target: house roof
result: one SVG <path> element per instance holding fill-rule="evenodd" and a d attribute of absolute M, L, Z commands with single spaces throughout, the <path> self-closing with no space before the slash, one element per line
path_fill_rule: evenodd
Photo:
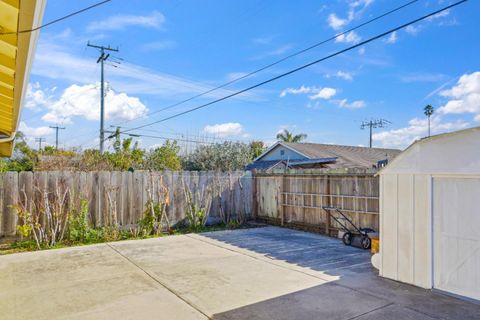
<path fill-rule="evenodd" d="M 266 170 L 271 168 L 284 161 L 282 160 L 272 160 L 270 161 L 256 161 L 249 164 L 245 167 L 245 170 L 254 170 L 252 169 L 261 170 Z"/>
<path fill-rule="evenodd" d="M 287 163 L 289 167 L 294 167 L 299 165 L 320 164 L 328 164 L 336 162 L 337 158 L 333 156 L 333 158 L 307 159 L 309 160 L 273 160 L 263 161 L 259 160 L 249 164 L 245 168 L 245 170 L 254 170 L 252 169 L 260 170 L 264 170 L 271 169 L 280 164 L 287 165 Z"/>
<path fill-rule="evenodd" d="M 338 158 L 331 167 L 351 168 L 356 167 L 369 168 L 378 163 L 376 162 L 387 159 L 391 160 L 401 152 L 401 150 L 396 149 L 374 148 L 351 146 L 327 144 L 307 143 L 299 143 L 277 142 L 258 158 L 255 160 L 261 160 L 262 157 L 279 145 L 281 145 L 294 151 L 310 159 Z"/>

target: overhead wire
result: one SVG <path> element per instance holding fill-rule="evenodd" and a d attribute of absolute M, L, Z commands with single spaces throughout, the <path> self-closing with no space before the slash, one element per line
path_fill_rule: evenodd
<path fill-rule="evenodd" d="M 108 2 L 113 1 L 111 0 L 106 0 L 99 2 L 92 5 L 71 13 L 42 25 L 31 29 L 22 30 L 9 32 L 0 32 L 0 36 L 1 35 L 20 34 L 33 32 L 44 28 L 51 25 L 67 19 L 74 16 L 102 5 Z"/>
<path fill-rule="evenodd" d="M 180 105 L 228 86 L 239 81 L 261 72 L 299 55 L 316 48 L 324 44 L 334 40 L 351 32 L 363 27 L 389 15 L 394 13 L 419 1 L 420 0 L 413 0 L 375 17 L 335 35 L 314 44 L 308 47 L 293 53 L 273 62 L 239 77 L 233 79 L 222 84 L 188 98 L 149 113 L 146 115 L 149 116 L 173 108 Z M 139 119 L 137 118 L 123 122 L 123 124 Z"/>
<path fill-rule="evenodd" d="M 156 121 L 122 131 L 124 133 L 129 132 L 150 126 L 159 123 L 176 118 L 181 116 L 212 105 L 236 96 L 254 89 L 287 76 L 334 57 L 384 37 L 392 33 L 400 30 L 438 14 L 464 3 L 469 0 L 461 0 L 452 4 L 410 21 L 369 38 L 351 46 L 335 52 L 326 56 L 276 76 L 228 95 L 220 98 L 176 114 L 166 117 Z"/>
<path fill-rule="evenodd" d="M 412 0 L 402 5 L 392 9 L 349 29 L 312 45 L 273 62 L 265 66 L 240 77 L 236 78 L 216 87 L 209 89 L 191 97 L 158 110 L 137 116 L 111 125 L 117 127 L 121 127 L 130 122 L 141 119 L 172 108 L 180 105 L 223 88 L 229 85 L 251 76 L 281 63 L 287 60 L 320 46 L 341 36 L 365 26 L 373 22 L 398 11 L 419 1 L 420 0 Z M 117 58 L 122 61 L 126 61 L 122 58 Z M 245 101 L 248 99 L 241 99 Z M 109 137 L 107 135 L 106 141 Z"/>

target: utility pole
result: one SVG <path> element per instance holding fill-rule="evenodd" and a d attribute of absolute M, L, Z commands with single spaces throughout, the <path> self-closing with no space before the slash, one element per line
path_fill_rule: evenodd
<path fill-rule="evenodd" d="M 42 142 L 44 142 L 47 140 L 43 137 L 38 137 L 40 138 L 35 138 L 35 142 L 38 142 L 39 144 L 39 149 L 37 150 L 41 151 L 42 149 Z"/>
<path fill-rule="evenodd" d="M 87 46 L 99 49 L 100 55 L 98 59 L 97 58 L 97 63 L 101 63 L 101 87 L 100 98 L 101 96 L 100 105 L 100 153 L 102 154 L 104 150 L 104 132 L 105 134 L 104 127 L 104 63 L 110 55 L 109 53 L 105 54 L 105 51 L 109 51 L 118 52 L 119 50 L 114 48 L 96 45 L 90 44 L 88 41 Z"/>
<path fill-rule="evenodd" d="M 58 140 L 59 142 L 58 136 L 59 130 L 67 129 L 64 127 L 59 127 L 58 125 L 56 126 L 51 126 L 49 127 L 56 130 L 56 150 L 58 150 Z"/>
<path fill-rule="evenodd" d="M 363 121 L 361 125 L 361 128 L 362 130 L 366 128 L 367 127 L 369 127 L 369 147 L 372 148 L 372 138 L 373 128 L 382 128 L 391 123 L 390 121 L 383 119 L 377 119 L 375 120 Z"/>

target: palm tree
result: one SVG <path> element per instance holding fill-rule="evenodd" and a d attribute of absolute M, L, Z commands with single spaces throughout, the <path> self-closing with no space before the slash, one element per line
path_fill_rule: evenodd
<path fill-rule="evenodd" d="M 427 116 L 428 120 L 428 136 L 429 138 L 431 134 L 430 123 L 430 119 L 434 112 L 434 108 L 430 105 L 426 105 L 424 109 L 424 114 Z"/>
<path fill-rule="evenodd" d="M 301 142 L 301 141 L 306 139 L 307 137 L 307 135 L 302 133 L 294 135 L 294 134 L 286 129 L 282 130 L 284 131 L 278 133 L 276 137 L 278 139 L 277 140 L 285 142 Z"/>

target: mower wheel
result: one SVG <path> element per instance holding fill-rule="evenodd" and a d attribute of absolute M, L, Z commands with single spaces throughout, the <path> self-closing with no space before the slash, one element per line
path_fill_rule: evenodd
<path fill-rule="evenodd" d="M 346 232 L 346 234 L 345 232 L 342 239 L 344 244 L 347 245 L 351 245 L 352 235 L 350 232 Z"/>
<path fill-rule="evenodd" d="M 361 244 L 363 249 L 370 249 L 371 247 L 371 239 L 367 236 L 363 236 L 362 239 Z"/>

